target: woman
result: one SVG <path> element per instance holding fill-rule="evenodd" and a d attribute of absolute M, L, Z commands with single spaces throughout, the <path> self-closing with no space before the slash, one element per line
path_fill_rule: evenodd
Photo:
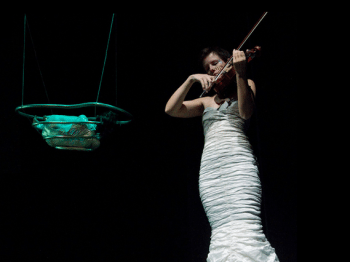
<path fill-rule="evenodd" d="M 167 103 L 165 111 L 169 116 L 187 118 L 201 116 L 204 130 L 205 140 L 200 169 L 199 186 L 201 199 L 210 224 L 212 229 L 211 241 L 207 261 L 211 262 L 236 261 L 240 262 L 251 261 L 268 262 L 279 261 L 273 249 L 263 233 L 260 216 L 261 187 L 255 159 L 249 142 L 244 132 L 245 123 L 253 114 L 256 89 L 255 83 L 246 77 L 246 70 L 247 64 L 244 52 L 233 50 L 233 66 L 236 72 L 236 81 L 229 96 L 225 98 L 218 94 L 189 101 L 184 101 L 188 91 L 195 82 L 200 82 L 204 91 L 209 92 L 214 83 L 214 79 L 230 56 L 230 53 L 220 48 L 207 48 L 202 51 L 202 64 L 207 74 L 196 74 L 189 76 L 185 82 L 176 90 Z"/>

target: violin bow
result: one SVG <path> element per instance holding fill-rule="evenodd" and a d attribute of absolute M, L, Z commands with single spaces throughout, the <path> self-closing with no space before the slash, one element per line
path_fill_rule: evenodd
<path fill-rule="evenodd" d="M 264 19 L 268 12 L 264 12 L 262 16 L 261 16 L 257 22 L 246 36 L 238 47 L 237 50 L 240 50 L 241 48 L 252 34 L 261 22 Z M 215 77 L 214 81 L 218 81 L 217 80 L 223 73 L 225 68 L 229 65 L 233 58 L 233 56 L 231 56 L 229 60 L 222 69 L 219 74 Z M 204 90 L 200 96 L 201 97 L 206 93 L 208 93 L 205 91 Z"/>

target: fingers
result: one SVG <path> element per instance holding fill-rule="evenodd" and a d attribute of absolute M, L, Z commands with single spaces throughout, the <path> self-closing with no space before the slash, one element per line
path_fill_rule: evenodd
<path fill-rule="evenodd" d="M 233 62 L 236 63 L 234 62 L 239 62 L 247 59 L 246 58 L 246 57 L 244 52 L 239 50 L 233 49 L 232 56 L 233 54 Z"/>
<path fill-rule="evenodd" d="M 246 64 L 247 62 L 245 54 L 243 51 L 235 50 L 234 48 L 232 58 L 234 68 L 238 76 L 239 75 L 245 75 L 246 71 Z"/>
<path fill-rule="evenodd" d="M 192 76 L 195 81 L 200 83 L 204 91 L 209 92 L 215 82 L 215 78 L 216 77 L 205 74 L 194 74 L 196 75 L 192 75 Z"/>
<path fill-rule="evenodd" d="M 203 90 L 207 92 L 209 92 L 212 87 L 213 86 L 215 77 L 214 76 L 204 75 L 203 80 L 203 82 L 201 82 Z"/>
<path fill-rule="evenodd" d="M 207 85 L 205 80 L 202 78 L 199 79 L 199 80 L 204 91 L 205 89 L 206 91 L 206 85 Z"/>

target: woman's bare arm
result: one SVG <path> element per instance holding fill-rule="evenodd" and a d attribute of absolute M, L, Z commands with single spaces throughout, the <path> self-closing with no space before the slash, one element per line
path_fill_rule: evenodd
<path fill-rule="evenodd" d="M 208 98 L 200 98 L 189 101 L 184 101 L 187 94 L 190 89 L 195 82 L 200 82 L 204 90 L 209 90 L 212 85 L 212 81 L 213 81 L 215 77 L 204 74 L 196 74 L 188 77 L 184 83 L 180 86 L 170 98 L 166 105 L 165 112 L 171 116 L 175 117 L 186 118 L 194 117 L 203 115 L 204 107 L 203 102 Z"/>
<path fill-rule="evenodd" d="M 256 88 L 255 83 L 251 80 L 246 78 L 246 58 L 245 53 L 241 51 L 233 50 L 233 63 L 236 73 L 237 89 L 238 105 L 240 116 L 245 119 L 249 119 L 252 115 L 254 110 L 254 99 L 256 92 Z"/>

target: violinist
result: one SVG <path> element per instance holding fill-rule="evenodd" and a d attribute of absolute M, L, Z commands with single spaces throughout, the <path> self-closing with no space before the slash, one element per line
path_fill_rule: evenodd
<path fill-rule="evenodd" d="M 202 203 L 211 227 L 211 238 L 207 262 L 232 261 L 255 261 L 274 262 L 279 261 L 274 249 L 270 244 L 263 233 L 260 215 L 261 188 L 256 161 L 249 140 L 245 133 L 245 123 L 253 114 L 256 89 L 255 83 L 246 77 L 247 60 L 244 52 L 236 50 L 232 51 L 232 67 L 236 73 L 229 85 L 229 91 L 222 92 L 216 85 L 215 77 L 223 68 L 230 56 L 229 52 L 219 48 L 207 48 L 202 50 L 201 59 L 203 67 L 206 73 L 190 75 L 180 87 L 172 95 L 166 105 L 165 112 L 174 117 L 187 118 L 201 116 L 205 139 L 199 175 L 199 190 Z M 184 99 L 192 86 L 196 81 L 200 83 L 203 89 L 207 92 L 213 88 L 216 94 L 188 101 Z"/>
<path fill-rule="evenodd" d="M 249 119 L 253 113 L 254 105 L 254 99 L 256 91 L 255 83 L 250 79 L 246 79 L 246 57 L 244 51 L 233 50 L 233 63 L 236 74 L 236 80 L 237 86 L 232 88 L 237 90 L 229 98 L 221 98 L 218 94 L 208 97 L 204 97 L 189 101 L 184 101 L 185 97 L 192 86 L 195 82 L 199 82 L 201 85 L 204 91 L 209 92 L 215 82 L 214 81 L 215 77 L 220 71 L 220 70 L 230 57 L 230 53 L 223 49 L 216 47 L 203 49 L 201 56 L 204 69 L 207 74 L 196 74 L 190 75 L 187 79 L 171 97 L 166 106 L 166 113 L 172 116 L 186 118 L 190 117 L 201 116 L 207 107 L 211 107 L 215 108 L 222 104 L 222 103 L 233 99 L 238 100 L 239 114 L 245 119 Z"/>

